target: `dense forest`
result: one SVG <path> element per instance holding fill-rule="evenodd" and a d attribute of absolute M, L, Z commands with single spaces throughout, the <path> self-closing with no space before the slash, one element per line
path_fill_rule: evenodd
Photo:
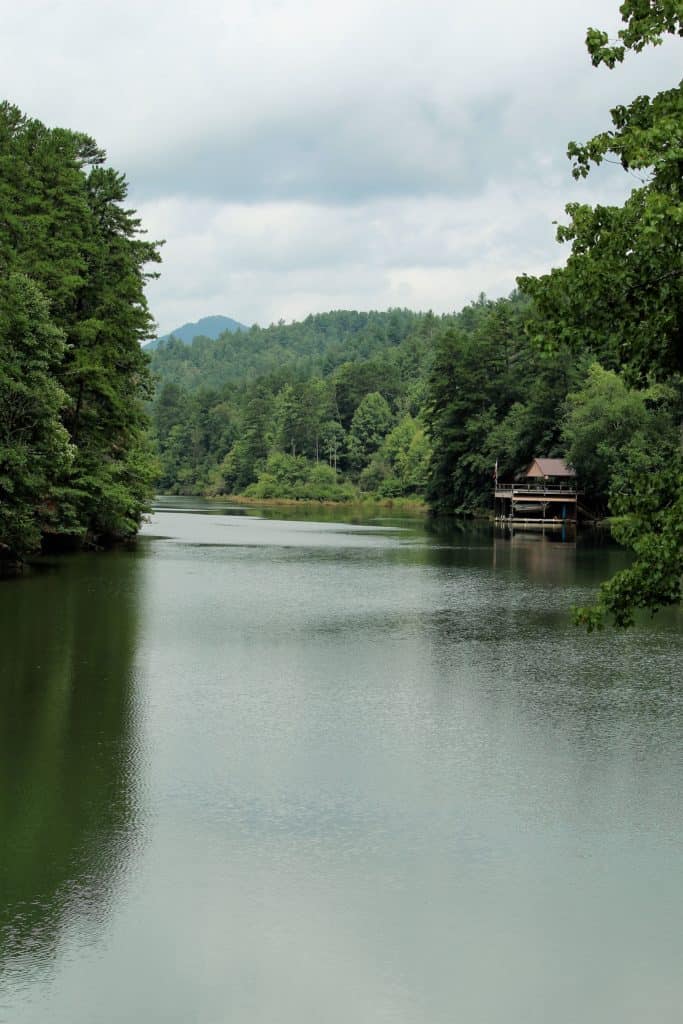
<path fill-rule="evenodd" d="M 105 165 L 105 154 L 88 135 L 46 127 L 6 102 L 0 105 L 0 555 L 7 564 L 47 546 L 106 542 L 136 533 L 154 480 L 155 464 L 148 438 L 146 404 L 151 395 L 151 376 L 139 343 L 150 335 L 153 322 L 143 293 L 149 266 L 158 260 L 158 247 L 141 237 L 139 221 L 124 205 L 127 189 L 124 177 Z"/>
<path fill-rule="evenodd" d="M 659 382 L 653 376 L 638 387 L 618 370 L 618 360 L 588 341 L 542 346 L 535 338 L 539 318 L 534 303 L 519 292 L 507 299 L 489 301 L 483 296 L 457 314 L 438 317 L 399 310 L 367 314 L 335 312 L 239 335 L 225 333 L 216 343 L 198 338 L 190 347 L 170 339 L 152 356 L 152 370 L 158 382 L 153 411 L 154 436 L 161 464 L 161 489 L 178 493 L 343 500 L 402 497 L 428 501 L 437 512 L 469 513 L 490 508 L 494 463 L 501 477 L 512 479 L 538 454 L 566 456 L 579 473 L 589 506 L 600 516 L 608 513 L 611 484 L 630 467 L 671 459 L 678 445 L 679 389 L 674 378 Z"/>
<path fill-rule="evenodd" d="M 148 355 L 140 346 L 154 331 L 143 288 L 159 255 L 159 245 L 145 240 L 135 212 L 125 208 L 126 178 L 105 165 L 105 153 L 85 134 L 46 127 L 8 103 L 0 105 L 0 549 L 5 565 L 53 544 L 101 543 L 135 534 L 153 488 L 174 493 L 343 501 L 370 498 L 426 502 L 434 513 L 472 513 L 490 507 L 494 463 L 501 477 L 514 478 L 534 456 L 565 456 L 575 468 L 595 514 L 611 516 L 616 537 L 635 551 L 633 567 L 603 587 L 596 607 L 580 614 L 591 628 L 611 613 L 616 623 L 629 624 L 635 607 L 655 608 L 679 600 L 683 565 L 683 344 L 681 321 L 683 314 L 683 102 L 681 85 L 611 111 L 612 127 L 583 144 L 569 143 L 574 176 L 585 177 L 592 166 L 614 157 L 639 181 L 622 207 L 571 204 L 557 238 L 571 249 L 565 266 L 539 278 L 521 276 L 511 297 L 492 301 L 482 297 L 454 314 L 338 311 L 185 343 L 171 336 Z M 683 29 L 676 5 L 632 3 L 621 6 L 624 27 L 616 44 L 599 30 L 589 29 L 587 43 L 593 64 L 613 67 L 628 55 Z"/>
<path fill-rule="evenodd" d="M 564 404 L 571 389 L 579 387 L 590 363 L 585 355 L 545 354 L 527 335 L 530 303 L 517 293 L 508 300 L 489 301 L 483 297 L 457 314 L 439 317 L 402 310 L 368 313 L 339 311 L 238 334 L 225 333 L 217 342 L 199 338 L 190 347 L 172 339 L 152 354 L 152 371 L 158 383 L 153 410 L 154 437 L 161 461 L 162 490 L 206 494 L 244 494 L 255 497 L 349 500 L 363 497 L 428 499 L 441 512 L 470 512 L 490 506 L 493 465 L 497 458 L 502 473 L 515 474 L 538 452 L 564 453 Z"/>

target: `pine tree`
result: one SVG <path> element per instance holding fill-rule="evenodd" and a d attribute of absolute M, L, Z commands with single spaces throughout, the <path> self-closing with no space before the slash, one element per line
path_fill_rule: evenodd
<path fill-rule="evenodd" d="M 50 129 L 5 102 L 0 105 L 0 275 L 21 274 L 34 283 L 50 307 L 46 315 L 62 336 L 61 348 L 50 364 L 50 375 L 66 399 L 60 402 L 61 418 L 71 443 L 71 459 L 59 461 L 60 478 L 53 480 L 50 500 L 51 516 L 41 521 L 46 532 L 99 540 L 129 536 L 137 530 L 152 486 L 154 463 L 148 448 L 145 403 L 151 394 L 151 377 L 140 342 L 152 334 L 153 323 L 144 294 L 148 265 L 159 260 L 158 245 L 144 240 L 135 212 L 124 208 L 127 188 L 124 176 L 105 166 L 105 154 L 89 136 L 63 129 Z M 15 341 L 8 341 L 1 355 L 0 373 L 12 376 Z M 11 303 L 16 292 L 6 292 L 5 301 Z M 27 548 L 36 547 L 33 532 Z"/>

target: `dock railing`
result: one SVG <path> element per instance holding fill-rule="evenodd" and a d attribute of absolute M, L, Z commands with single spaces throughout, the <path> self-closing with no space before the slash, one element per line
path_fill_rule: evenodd
<path fill-rule="evenodd" d="M 576 498 L 579 492 L 574 484 L 550 484 L 539 482 L 538 484 L 532 483 L 497 484 L 495 488 L 495 497 L 501 497 L 544 496 Z"/>

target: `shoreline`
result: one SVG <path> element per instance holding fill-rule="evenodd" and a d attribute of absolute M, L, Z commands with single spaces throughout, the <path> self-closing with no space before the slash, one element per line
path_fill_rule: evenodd
<path fill-rule="evenodd" d="M 429 512 L 429 506 L 420 500 L 401 498 L 378 499 L 370 498 L 363 500 L 341 501 L 329 499 L 293 498 L 256 498 L 244 495 L 227 494 L 229 495 L 177 495 L 188 497 L 201 497 L 207 500 L 227 501 L 250 507 L 269 507 L 336 508 L 352 510 L 357 509 L 379 509 L 413 513 L 426 516 Z"/>

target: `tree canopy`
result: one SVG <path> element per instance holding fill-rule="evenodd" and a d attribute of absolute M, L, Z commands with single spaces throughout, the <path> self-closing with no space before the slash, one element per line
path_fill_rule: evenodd
<path fill-rule="evenodd" d="M 159 261 L 158 246 L 143 239 L 139 219 L 124 205 L 128 188 L 124 176 L 105 165 L 105 153 L 86 135 L 44 125 L 6 102 L 0 104 L 0 272 L 5 280 L 0 297 L 0 374 L 3 407 L 9 417 L 0 469 L 4 491 L 1 541 L 7 556 L 25 555 L 57 536 L 76 543 L 128 536 L 137 530 L 152 484 L 154 463 L 148 449 L 145 404 L 152 392 L 147 360 L 139 343 L 152 334 L 153 323 L 144 294 L 149 265 Z M 28 438 L 29 409 L 42 428 Z"/>
<path fill-rule="evenodd" d="M 611 154 L 639 183 L 622 206 L 567 205 L 569 223 L 558 228 L 558 241 L 572 243 L 566 266 L 539 278 L 520 277 L 519 288 L 534 301 L 530 330 L 539 345 L 551 350 L 564 346 L 586 351 L 606 369 L 622 373 L 625 382 L 643 390 L 660 381 L 669 384 L 668 414 L 680 424 L 682 407 L 683 339 L 683 87 L 681 83 L 652 97 L 644 95 L 611 110 L 612 127 L 582 144 L 571 142 L 568 149 L 575 177 L 584 177 Z M 683 467 L 680 442 L 667 450 L 664 468 L 658 444 L 641 453 L 637 473 L 633 466 L 624 472 L 618 489 L 611 490 L 610 508 L 617 517 L 616 535 L 635 550 L 634 566 L 603 586 L 594 608 L 578 610 L 577 617 L 591 628 L 602 625 L 609 615 L 618 625 L 630 625 L 636 608 L 655 609 L 680 599 L 683 568 L 683 521 L 681 514 Z M 683 35 L 683 12 L 677 0 L 627 0 L 620 9 L 625 26 L 614 43 L 603 30 L 589 29 L 586 42 L 593 64 L 612 68 L 631 51 L 638 52 L 648 45 L 659 45 L 666 34 Z"/>

